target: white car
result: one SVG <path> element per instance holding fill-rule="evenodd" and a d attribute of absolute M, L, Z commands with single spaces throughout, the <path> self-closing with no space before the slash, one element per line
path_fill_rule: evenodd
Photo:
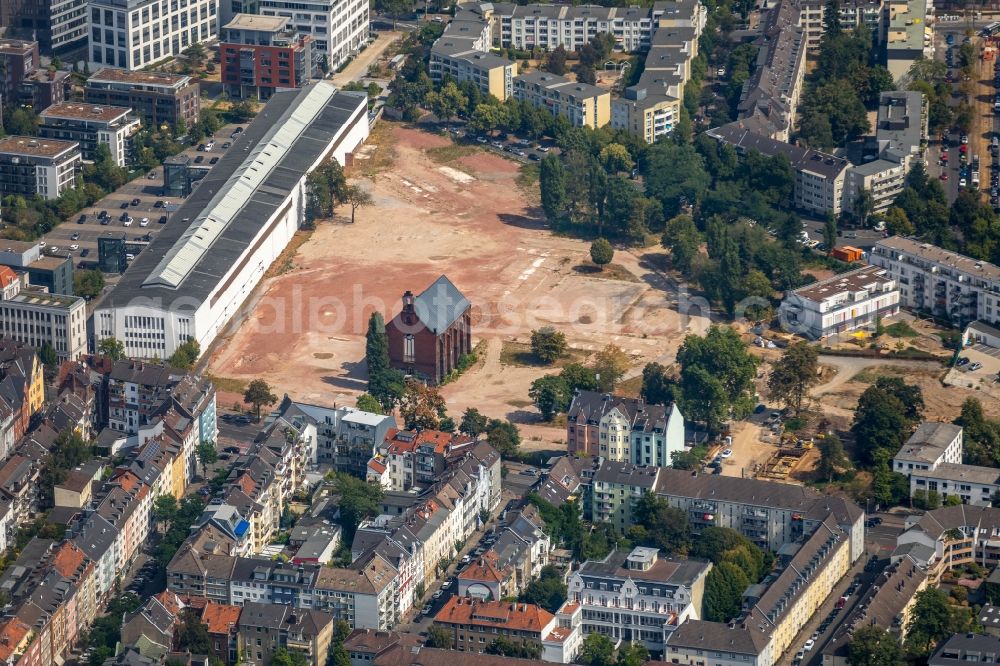
<path fill-rule="evenodd" d="M 967 186 L 967 182 L 965 178 L 960 178 L 959 182 L 959 186 L 960 188 L 964 188 Z"/>
<path fill-rule="evenodd" d="M 131 226 L 134 220 L 132 217 L 128 217 L 123 223 L 123 226 L 127 227 Z"/>
<path fill-rule="evenodd" d="M 46 243 L 45 241 L 41 241 L 38 243 L 38 247 L 40 248 L 44 248 L 46 247 Z"/>
<path fill-rule="evenodd" d="M 811 639 L 804 644 L 803 649 L 806 651 L 811 651 L 815 644 L 815 640 Z"/>
<path fill-rule="evenodd" d="M 730 458 L 733 453 L 732 449 L 726 448 L 728 449 L 723 450 L 720 454 L 722 458 Z"/>
<path fill-rule="evenodd" d="M 139 224 L 139 226 L 144 227 L 148 226 L 150 222 L 149 218 L 143 217 L 145 218 L 142 218 Z"/>
<path fill-rule="evenodd" d="M 59 248 L 56 246 L 51 246 L 48 248 L 48 252 L 51 253 L 55 254 L 54 253 L 58 252 Z"/>
<path fill-rule="evenodd" d="M 71 251 L 75 251 L 79 249 L 79 245 L 77 244 L 72 244 L 69 246 L 69 250 Z"/>

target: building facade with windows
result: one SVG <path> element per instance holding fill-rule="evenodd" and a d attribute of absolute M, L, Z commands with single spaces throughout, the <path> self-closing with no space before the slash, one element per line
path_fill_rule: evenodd
<path fill-rule="evenodd" d="M 888 273 L 899 285 L 901 306 L 918 311 L 924 311 L 961 325 L 977 320 L 996 326 L 1000 324 L 1000 267 L 913 239 L 894 236 L 877 242 L 869 255 L 869 263 L 886 269 Z"/>
<path fill-rule="evenodd" d="M 813 340 L 862 329 L 873 329 L 879 320 L 899 314 L 899 291 L 895 281 L 889 277 L 886 270 L 875 266 L 866 267 L 843 273 L 786 293 L 779 309 L 779 314 L 783 328 Z"/>
<path fill-rule="evenodd" d="M 37 40 L 40 52 L 47 56 L 74 54 L 85 48 L 87 43 L 87 0 L 0 0 L 0 24 L 7 28 L 9 34 Z"/>
<path fill-rule="evenodd" d="M 89 0 L 87 17 L 88 57 L 91 67 L 108 66 L 131 70 L 137 70 L 154 63 L 179 55 L 191 45 L 216 39 L 219 31 L 218 16 L 218 0 Z"/>
<path fill-rule="evenodd" d="M 167 125 L 172 131 L 180 119 L 190 128 L 197 122 L 200 110 L 200 87 L 198 82 L 189 76 L 147 71 L 133 71 L 105 66 L 87 79 L 84 90 L 86 103 L 129 107 L 147 126 L 156 127 Z"/>
<path fill-rule="evenodd" d="M 60 360 L 76 360 L 87 353 L 87 334 L 85 301 L 78 297 L 57 295 L 29 289 L 25 278 L 19 278 L 10 267 L 0 266 L 0 334 L 38 349 L 48 345 L 53 349 Z"/>
<path fill-rule="evenodd" d="M 293 20 L 295 29 L 301 33 L 312 36 L 316 56 L 324 70 L 334 71 L 359 51 L 369 37 L 369 0 L 312 0 L 305 2 L 298 0 L 259 0 L 258 8 L 247 7 L 253 2 L 245 2 L 242 12 L 274 17 L 285 17 Z"/>
<path fill-rule="evenodd" d="M 139 129 L 140 121 L 131 114 L 131 109 L 124 107 L 106 106 L 84 103 L 61 103 L 47 108 L 39 114 L 39 135 L 46 138 L 78 142 L 84 160 L 95 160 L 97 147 L 102 144 L 107 146 L 116 165 L 122 167 L 126 166 L 131 160 L 132 146 L 132 138 Z"/>
<path fill-rule="evenodd" d="M 16 195 L 32 197 L 36 194 L 50 200 L 56 199 L 66 190 L 75 188 L 75 172 L 83 164 L 79 144 L 75 142 L 31 137 L 10 136 L 0 139 L 0 192 L 3 196 Z"/>
<path fill-rule="evenodd" d="M 292 26 L 291 19 L 248 14 L 238 14 L 223 27 L 220 39 L 221 78 L 224 88 L 232 98 L 266 100 L 276 91 L 282 89 L 299 88 L 315 75 L 312 47 L 312 37 L 301 33 Z"/>
<path fill-rule="evenodd" d="M 572 81 L 567 78 L 538 70 L 517 76 L 513 83 L 513 97 L 537 108 L 545 109 L 554 115 L 565 117 L 573 127 L 589 127 L 595 130 L 611 122 L 611 93 L 596 86 Z"/>

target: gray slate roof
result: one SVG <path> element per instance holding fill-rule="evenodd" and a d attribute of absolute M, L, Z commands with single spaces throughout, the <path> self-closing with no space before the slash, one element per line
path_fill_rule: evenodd
<path fill-rule="evenodd" d="M 438 279 L 414 298 L 414 310 L 420 321 L 434 334 L 438 334 L 448 329 L 471 305 L 466 298 L 445 275 L 441 275 Z"/>

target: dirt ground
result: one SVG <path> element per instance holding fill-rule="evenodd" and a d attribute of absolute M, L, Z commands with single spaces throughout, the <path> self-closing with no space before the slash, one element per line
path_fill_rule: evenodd
<path fill-rule="evenodd" d="M 633 357 L 633 375 L 648 361 L 671 362 L 685 333 L 705 330 L 706 318 L 682 318 L 671 307 L 676 299 L 651 253 L 618 252 L 613 262 L 635 276 L 629 280 L 605 279 L 580 269 L 589 257 L 589 243 L 557 236 L 545 228 L 535 205 L 537 188 L 518 181 L 519 164 L 478 149 L 453 149 L 449 138 L 393 124 L 390 131 L 395 157 L 392 167 L 359 182 L 371 191 L 376 205 L 358 209 L 354 225 L 341 220 L 322 223 L 291 260 L 287 272 L 269 279 L 239 328 L 218 349 L 209 364 L 210 375 L 240 381 L 265 376 L 275 391 L 320 404 L 353 404 L 365 385 L 364 344 L 369 313 L 379 309 L 388 321 L 398 311 L 404 290 L 419 292 L 444 273 L 471 300 L 473 312 L 473 344 L 480 344 L 481 356 L 477 365 L 442 390 L 452 416 L 472 405 L 491 417 L 507 417 L 521 424 L 526 448 L 550 448 L 565 441 L 564 428 L 542 425 L 526 397 L 531 380 L 553 370 L 500 363 L 503 340 L 527 341 L 531 330 L 550 323 L 565 332 L 570 346 L 589 354 L 613 342 Z M 350 209 L 338 211 L 349 220 Z"/>

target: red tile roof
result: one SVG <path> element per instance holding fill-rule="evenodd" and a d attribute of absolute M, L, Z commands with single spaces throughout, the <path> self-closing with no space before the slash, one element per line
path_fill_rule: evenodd
<path fill-rule="evenodd" d="M 72 578 L 85 560 L 86 556 L 80 548 L 74 543 L 70 541 L 64 541 L 56 551 L 52 560 L 52 567 L 62 576 L 66 578 Z"/>
<path fill-rule="evenodd" d="M 476 627 L 494 627 L 541 633 L 554 619 L 554 615 L 535 605 L 530 604 L 495 601 L 478 601 L 453 595 L 434 618 L 435 623 L 469 625 Z"/>
<path fill-rule="evenodd" d="M 223 604 L 208 602 L 203 610 L 201 615 L 202 623 L 206 625 L 209 633 L 222 634 L 229 634 L 237 625 L 239 621 L 241 611 L 240 607 Z"/>
<path fill-rule="evenodd" d="M 505 577 L 499 570 L 497 566 L 497 556 L 494 552 L 490 551 L 485 553 L 480 557 L 472 561 L 466 569 L 461 572 L 457 577 L 461 580 L 481 581 L 488 582 L 494 582 L 498 583 L 503 581 Z"/>
<path fill-rule="evenodd" d="M 153 596 L 174 616 L 178 616 L 182 610 L 188 605 L 185 600 L 170 590 L 166 590 Z"/>
<path fill-rule="evenodd" d="M 373 459 L 368 462 L 368 467 L 376 472 L 376 473 L 381 474 L 386 471 L 386 466 L 382 463 L 378 461 Z"/>
<path fill-rule="evenodd" d="M 27 624 L 15 617 L 8 620 L 0 626 L 0 659 L 6 663 L 15 653 L 21 643 L 32 629 Z"/>

